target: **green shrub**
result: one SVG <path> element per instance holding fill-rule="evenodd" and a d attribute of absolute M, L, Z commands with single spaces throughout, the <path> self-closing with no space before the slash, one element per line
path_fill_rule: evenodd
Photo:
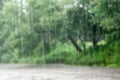
<path fill-rule="evenodd" d="M 12 55 L 8 53 L 1 55 L 1 62 L 4 63 L 10 63 L 8 62 L 12 59 Z"/>

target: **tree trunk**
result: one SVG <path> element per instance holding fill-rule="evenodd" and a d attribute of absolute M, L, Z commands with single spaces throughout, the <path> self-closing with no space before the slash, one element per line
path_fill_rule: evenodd
<path fill-rule="evenodd" d="M 93 33 L 92 37 L 93 35 L 92 39 L 93 47 L 97 47 L 97 41 L 98 43 L 97 38 L 97 26 L 95 25 L 93 25 L 92 30 L 92 35 Z"/>
<path fill-rule="evenodd" d="M 71 42 L 78 52 L 82 52 L 82 50 L 76 42 L 72 37 L 72 36 L 69 35 L 68 37 Z"/>

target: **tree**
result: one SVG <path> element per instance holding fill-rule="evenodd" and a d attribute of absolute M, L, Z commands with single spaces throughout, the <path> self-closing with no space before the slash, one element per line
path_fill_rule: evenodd
<path fill-rule="evenodd" d="M 119 33 L 120 29 L 120 24 L 119 23 L 120 21 L 119 16 L 120 18 L 120 13 L 119 9 L 120 5 L 119 6 L 120 2 L 119 0 L 95 0 L 95 4 L 96 4 L 93 11 L 94 11 L 94 12 L 96 16 L 95 18 L 99 19 L 100 25 L 103 29 L 104 31 L 107 35 L 108 37 L 109 35 L 108 42 L 111 43 L 116 40 L 120 38 L 120 34 L 119 36 L 120 32 Z"/>
<path fill-rule="evenodd" d="M 97 47 L 97 43 L 103 39 L 102 37 L 105 35 L 102 33 L 103 31 L 100 26 L 100 24 L 99 19 L 94 18 L 96 17 L 96 16 L 94 12 L 92 10 L 93 7 L 91 3 L 89 2 L 91 1 L 85 1 L 81 0 L 83 1 L 77 2 L 78 4 L 75 6 L 67 10 L 68 22 L 68 26 L 67 28 L 69 32 L 68 34 L 71 36 L 72 34 L 72 36 L 70 39 L 73 44 L 74 45 L 75 45 L 77 50 L 78 50 L 80 53 L 82 49 L 77 44 L 78 38 L 81 41 L 82 45 L 82 46 L 84 49 L 85 51 L 85 42 L 90 41 L 93 43 L 93 47 L 95 48 Z M 74 38 L 73 40 L 72 37 Z M 75 39 L 77 40 L 74 40 Z"/>

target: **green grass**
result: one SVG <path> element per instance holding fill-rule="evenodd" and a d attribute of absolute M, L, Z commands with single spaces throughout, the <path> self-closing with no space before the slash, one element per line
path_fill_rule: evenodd
<path fill-rule="evenodd" d="M 17 54 L 12 55 L 8 54 L 6 54 L 2 55 L 1 62 L 12 63 L 26 63 L 35 64 L 52 63 L 63 63 L 73 65 L 80 65 L 95 66 L 99 66 L 116 67 L 120 67 L 120 48 L 119 50 L 120 45 L 120 41 L 112 43 L 113 44 L 107 45 L 102 45 L 97 49 L 92 48 L 92 47 L 87 49 L 87 53 L 78 53 L 73 46 L 74 45 L 72 45 L 68 43 L 64 43 L 64 44 L 59 42 L 59 43 L 56 44 L 56 48 L 49 53 L 44 55 L 43 54 L 41 55 L 37 54 L 30 56 L 22 57 L 18 57 Z M 89 43 L 88 41 L 88 45 L 91 45 L 90 41 Z M 102 41 L 101 43 L 103 43 Z"/>

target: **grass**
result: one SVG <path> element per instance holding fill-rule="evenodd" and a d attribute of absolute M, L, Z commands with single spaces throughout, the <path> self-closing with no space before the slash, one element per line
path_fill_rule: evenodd
<path fill-rule="evenodd" d="M 114 43 L 109 45 L 110 46 L 105 45 L 101 45 L 98 49 L 90 48 L 87 49 L 87 53 L 86 54 L 84 53 L 78 53 L 73 46 L 74 45 L 72 45 L 68 43 L 64 43 L 64 44 L 59 42 L 59 43 L 56 44 L 56 48 L 49 53 L 44 55 L 38 55 L 38 54 L 30 56 L 24 57 L 20 57 L 20 59 L 17 55 L 16 57 L 17 54 L 16 54 L 12 56 L 9 54 L 3 55 L 1 59 L 2 59 L 2 62 L 13 63 L 26 63 L 35 64 L 52 63 L 63 63 L 73 65 L 80 65 L 95 66 L 99 66 L 116 67 L 120 67 L 120 52 L 119 48 L 120 44 L 120 41 Z M 88 42 L 87 46 L 91 46 L 91 44 L 92 43 Z M 105 41 L 101 42 L 101 44 L 106 42 L 103 42 Z"/>

